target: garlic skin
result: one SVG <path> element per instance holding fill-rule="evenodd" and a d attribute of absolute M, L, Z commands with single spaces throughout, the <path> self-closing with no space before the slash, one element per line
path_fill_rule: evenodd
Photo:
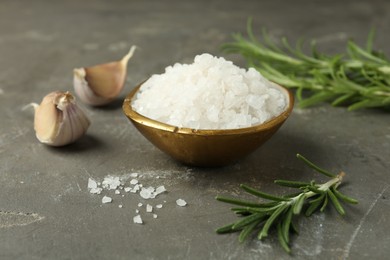
<path fill-rule="evenodd" d="M 50 93 L 44 97 L 40 105 L 35 104 L 34 128 L 36 133 L 36 136 L 40 142 L 52 146 L 63 146 L 74 142 L 85 134 L 90 124 L 90 121 L 80 107 L 76 104 L 74 96 L 69 92 L 56 91 Z"/>
<path fill-rule="evenodd" d="M 80 100 L 89 105 L 94 106 L 100 106 L 105 105 L 113 101 L 119 94 L 123 88 L 125 82 L 127 71 L 127 66 L 128 62 L 133 55 L 136 47 L 132 46 L 129 51 L 121 60 L 107 63 L 84 68 L 78 68 L 74 69 L 74 79 L 73 77 L 75 91 Z"/>

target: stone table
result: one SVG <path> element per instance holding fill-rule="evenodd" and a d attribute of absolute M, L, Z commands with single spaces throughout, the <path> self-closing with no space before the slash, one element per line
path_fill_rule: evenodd
<path fill-rule="evenodd" d="M 0 4 L 0 238 L 0 259 L 299 259 L 383 259 L 390 254 L 390 226 L 387 220 L 390 214 L 389 191 L 390 127 L 389 113 L 379 110 L 366 110 L 351 112 L 325 104 L 306 109 L 295 108 L 292 115 L 276 135 L 253 154 L 229 166 L 211 169 L 188 167 L 177 163 L 154 147 L 140 135 L 124 116 L 121 107 L 124 96 L 136 85 L 153 74 L 163 72 L 165 67 L 176 62 L 187 63 L 197 54 L 208 52 L 231 60 L 243 67 L 246 63 L 238 56 L 221 53 L 219 45 L 230 40 L 233 32 L 245 33 L 247 17 L 253 17 L 253 28 L 266 27 L 275 39 L 286 36 L 293 42 L 301 37 L 317 40 L 321 50 L 332 53 L 344 51 L 346 40 L 351 37 L 362 45 L 371 27 L 378 29 L 375 47 L 389 54 L 390 5 L 388 1 L 253 1 L 175 1 L 75 1 L 19 1 L 3 0 Z M 360 201 L 356 206 L 346 206 L 347 215 L 341 218 L 332 207 L 321 213 L 297 220 L 301 235 L 292 237 L 292 256 L 287 255 L 279 245 L 274 233 L 262 242 L 252 239 L 239 245 L 238 234 L 216 235 L 214 229 L 236 219 L 229 206 L 214 199 L 216 195 L 245 197 L 238 187 L 242 182 L 271 193 L 282 194 L 286 190 L 273 185 L 273 179 L 324 180 L 294 157 L 297 151 L 325 168 L 335 171 L 345 170 L 348 183 L 341 190 Z M 84 107 L 92 123 L 87 135 L 73 145 L 54 149 L 38 142 L 34 134 L 32 109 L 21 110 L 27 104 L 40 101 L 44 95 L 55 90 L 72 90 L 72 69 L 119 59 L 133 43 L 139 47 L 129 64 L 125 90 L 113 104 L 102 108 Z M 168 191 L 151 200 L 144 200 L 137 194 L 120 191 L 124 196 L 105 190 L 100 195 L 88 193 L 87 185 L 89 177 L 101 182 L 107 175 L 130 178 L 130 173 L 138 173 L 137 180 L 145 186 L 164 186 Z M 143 218 L 144 225 L 132 223 L 137 209 Z M 179 197 L 187 201 L 187 207 L 178 207 L 175 202 Z M 147 203 L 152 205 L 157 218 L 144 210 Z M 113 203 L 101 204 L 103 195 L 112 196 Z M 160 209 L 156 208 L 157 203 L 164 206 Z"/>

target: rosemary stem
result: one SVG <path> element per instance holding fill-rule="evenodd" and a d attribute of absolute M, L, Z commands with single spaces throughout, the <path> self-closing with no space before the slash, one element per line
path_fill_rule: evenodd
<path fill-rule="evenodd" d="M 326 191 L 330 189 L 333 186 L 337 188 L 341 183 L 343 178 L 346 174 L 344 172 L 340 172 L 338 175 L 327 182 L 323 184 L 321 184 L 318 188 L 318 190 L 322 191 Z M 316 195 L 318 195 L 319 194 L 312 191 L 306 191 L 290 199 L 290 201 L 285 202 L 286 204 L 291 205 L 295 204 L 297 201 L 301 196 L 305 196 L 306 199 Z"/>

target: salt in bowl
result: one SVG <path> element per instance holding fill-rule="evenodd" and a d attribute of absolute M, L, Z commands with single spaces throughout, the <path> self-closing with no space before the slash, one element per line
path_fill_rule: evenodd
<path fill-rule="evenodd" d="M 155 146 L 176 160 L 186 165 L 207 167 L 224 166 L 232 163 L 242 158 L 256 150 L 274 134 L 282 125 L 289 116 L 292 111 L 294 101 L 293 96 L 287 89 L 275 84 L 275 87 L 279 88 L 286 96 L 287 104 L 286 109 L 279 115 L 261 124 L 245 128 L 231 129 L 224 130 L 220 129 L 211 130 L 195 129 L 174 126 L 148 118 L 136 112 L 131 105 L 133 100 L 142 84 L 132 90 L 126 97 L 123 103 L 123 111 L 127 117 L 144 137 L 145 137 Z"/>

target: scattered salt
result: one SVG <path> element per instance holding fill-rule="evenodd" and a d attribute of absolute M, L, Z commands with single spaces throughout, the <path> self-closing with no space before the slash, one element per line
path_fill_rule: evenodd
<path fill-rule="evenodd" d="M 140 196 L 145 199 L 155 198 L 153 197 L 155 197 L 154 193 L 155 189 L 153 187 L 149 187 L 147 188 L 142 188 L 140 192 Z"/>
<path fill-rule="evenodd" d="M 138 203 L 138 207 L 142 207 L 144 205 L 142 203 Z"/>
<path fill-rule="evenodd" d="M 118 195 L 120 194 L 120 191 L 119 190 L 115 190 L 115 192 L 114 193 Z"/>
<path fill-rule="evenodd" d="M 104 196 L 102 199 L 102 203 L 105 203 L 103 204 L 107 203 L 111 203 L 112 202 L 112 198 L 107 196 Z"/>
<path fill-rule="evenodd" d="M 101 194 L 102 188 L 98 187 L 99 188 L 94 188 L 90 189 L 90 193 L 93 194 Z"/>
<path fill-rule="evenodd" d="M 134 185 L 137 184 L 138 184 L 138 180 L 136 179 L 132 179 L 130 182 L 130 184 Z"/>
<path fill-rule="evenodd" d="M 157 218 L 157 214 L 153 214 L 153 218 L 157 219 L 155 218 Z"/>
<path fill-rule="evenodd" d="M 120 208 L 122 208 L 124 206 L 120 204 L 120 205 L 117 206 Z"/>
<path fill-rule="evenodd" d="M 209 54 L 203 54 L 195 57 L 193 64 L 177 64 L 167 67 L 164 74 L 154 75 L 143 83 L 132 105 L 133 109 L 139 113 L 151 118 L 171 125 L 201 129 L 231 129 L 247 127 L 267 121 L 283 112 L 287 105 L 287 98 L 279 88 L 265 78 L 253 68 L 247 70 L 237 67 L 233 63 L 222 58 L 215 57 Z"/>
<path fill-rule="evenodd" d="M 156 196 L 166 191 L 166 190 L 164 186 L 160 186 L 156 188 L 155 193 Z"/>
<path fill-rule="evenodd" d="M 88 183 L 87 187 L 90 189 L 96 189 L 98 186 L 97 182 L 93 179 L 91 178 L 88 179 Z"/>
<path fill-rule="evenodd" d="M 177 205 L 183 207 L 187 205 L 187 202 L 185 200 L 181 199 L 177 199 L 176 202 Z"/>
<path fill-rule="evenodd" d="M 102 183 L 102 186 L 107 189 L 112 190 L 117 189 L 121 184 L 119 177 L 112 176 L 109 176 L 105 177 Z"/>
<path fill-rule="evenodd" d="M 160 209 L 164 206 L 161 204 L 157 204 L 155 207 L 159 209 Z"/>
<path fill-rule="evenodd" d="M 133 217 L 133 222 L 137 224 L 143 224 L 143 223 L 142 219 L 140 215 L 137 215 Z"/>
<path fill-rule="evenodd" d="M 138 177 L 138 173 L 132 173 L 131 172 L 130 177 L 135 178 L 136 178 Z"/>
<path fill-rule="evenodd" d="M 130 187 L 126 187 L 124 188 L 125 192 L 129 192 L 133 189 Z"/>
<path fill-rule="evenodd" d="M 146 207 L 146 212 L 151 213 L 153 211 L 153 207 L 149 204 L 147 204 Z"/>

